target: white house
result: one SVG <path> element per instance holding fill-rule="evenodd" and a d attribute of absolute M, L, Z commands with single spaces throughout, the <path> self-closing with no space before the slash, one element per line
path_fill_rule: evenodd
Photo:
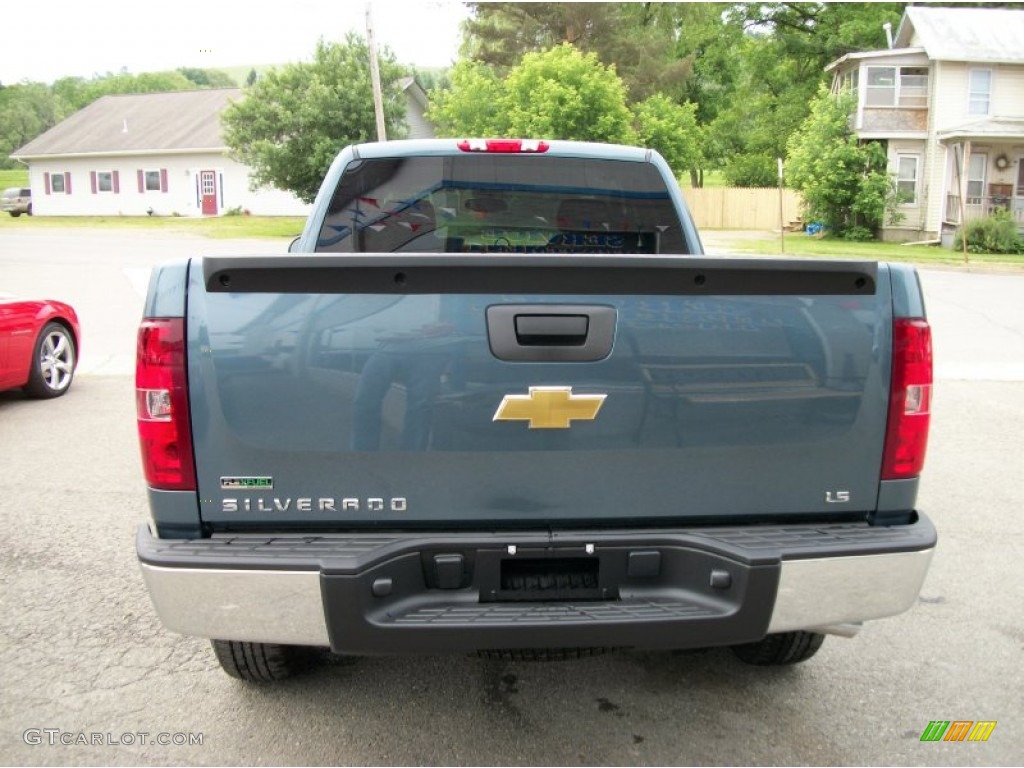
<path fill-rule="evenodd" d="M 405 138 L 412 139 L 435 138 L 436 134 L 434 127 L 425 117 L 428 107 L 427 95 L 413 77 L 406 77 L 398 80 L 398 86 L 406 98 L 406 112 L 405 117 L 407 128 Z"/>
<path fill-rule="evenodd" d="M 10 155 L 29 166 L 34 215 L 148 215 L 217 216 L 236 208 L 258 215 L 306 215 L 310 207 L 289 192 L 266 187 L 250 191 L 250 168 L 232 159 L 222 137 L 220 115 L 229 104 L 244 97 L 240 89 L 211 89 L 162 93 L 105 96 L 88 105 Z M 417 137 L 432 136 L 432 127 L 423 119 L 427 97 L 411 77 L 399 83 L 406 98 L 406 121 Z"/>
<path fill-rule="evenodd" d="M 232 102 L 243 97 L 239 89 L 212 89 L 180 92 L 105 96 L 90 104 L 13 153 L 12 157 L 29 164 L 34 215 L 153 215 L 215 216 L 237 207 L 260 215 L 303 215 L 309 208 L 289 192 L 273 189 L 249 190 L 249 168 L 231 159 L 221 136 L 220 113 Z"/>
<path fill-rule="evenodd" d="M 962 221 L 985 216 L 999 208 L 1007 209 L 1024 225 L 1024 11 L 982 8 L 956 8 L 908 6 L 890 49 L 849 54 L 827 66 L 833 77 L 833 90 L 848 89 L 858 96 L 853 126 L 859 139 L 886 141 L 890 168 L 907 200 L 900 208 L 904 220 L 883 230 L 883 237 L 894 240 L 925 240 L 951 233 Z"/>

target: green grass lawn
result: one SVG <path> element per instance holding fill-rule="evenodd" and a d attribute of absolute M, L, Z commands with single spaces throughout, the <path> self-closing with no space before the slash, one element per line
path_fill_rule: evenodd
<path fill-rule="evenodd" d="M 29 184 L 29 174 L 28 169 L 23 167 L 12 169 L 0 169 L 0 190 L 12 187 L 27 187 Z"/>
<path fill-rule="evenodd" d="M 16 218 L 4 214 L 0 218 L 0 232 L 16 230 L 67 228 L 103 228 L 111 230 L 141 230 L 193 234 L 216 238 L 292 238 L 300 234 L 305 221 L 304 217 L 281 217 L 235 216 L 201 218 L 181 217 L 118 217 L 114 216 L 46 217 L 37 216 L 33 217 L 23 216 Z"/>
<path fill-rule="evenodd" d="M 962 252 L 935 246 L 911 246 L 873 241 L 862 243 L 811 237 L 801 233 L 787 233 L 785 237 L 785 255 L 790 256 L 861 259 L 883 261 L 909 262 L 924 265 L 965 265 Z M 772 239 L 737 240 L 729 245 L 734 251 L 769 255 L 780 255 L 780 243 L 777 235 Z M 969 264 L 974 265 L 980 264 L 1024 268 L 1024 255 L 988 254 L 969 254 Z"/>
<path fill-rule="evenodd" d="M 0 218 L 0 232 L 34 229 L 77 228 L 183 233 L 223 239 L 260 238 L 278 238 L 290 240 L 301 233 L 305 221 L 303 217 L 232 216 L 199 218 L 183 217 L 122 217 L 110 216 L 52 217 L 13 217 L 3 214 Z M 962 253 L 935 246 L 913 246 L 876 242 L 860 243 L 810 237 L 802 233 L 787 233 L 785 237 L 785 256 L 798 256 L 908 262 L 926 265 L 965 265 Z M 775 235 L 752 239 L 741 239 L 725 244 L 729 251 L 737 254 L 780 255 L 779 237 Z M 969 254 L 969 264 L 1024 269 L 1024 255 Z M 16 171 L 0 171 L 0 187 L 21 185 L 21 180 L 8 181 L 4 174 L 21 172 Z"/>

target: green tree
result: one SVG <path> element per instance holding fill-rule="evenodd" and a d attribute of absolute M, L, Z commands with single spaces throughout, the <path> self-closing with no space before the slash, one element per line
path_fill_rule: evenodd
<path fill-rule="evenodd" d="M 87 105 L 90 101 L 86 98 L 85 89 L 88 81 L 80 77 L 65 77 L 57 80 L 51 85 L 51 90 L 58 103 L 63 116 L 67 116 Z"/>
<path fill-rule="evenodd" d="M 361 37 L 350 34 L 343 45 L 319 41 L 312 62 L 293 64 L 269 71 L 245 92 L 245 98 L 229 107 L 223 115 L 225 141 L 236 157 L 253 169 L 252 182 L 257 186 L 268 185 L 292 191 L 305 202 L 312 202 L 330 164 L 340 149 L 349 144 L 377 140 L 367 45 Z M 389 138 L 397 138 L 404 130 L 404 101 L 395 83 L 402 73 L 389 51 L 380 56 L 381 81 L 385 85 L 384 102 L 385 120 Z"/>
<path fill-rule="evenodd" d="M 613 65 L 629 91 L 627 103 L 636 104 L 659 92 L 679 104 L 694 103 L 703 141 L 697 162 L 690 170 L 692 185 L 701 186 L 704 166 L 722 168 L 729 182 L 750 187 L 776 183 L 776 158 L 785 156 L 787 141 L 803 121 L 819 84 L 828 78 L 823 68 L 831 61 L 851 51 L 885 47 L 884 22 L 898 23 L 905 3 L 835 3 L 813 2 L 724 3 L 541 3 L 489 2 L 469 4 L 474 14 L 464 25 L 463 56 L 494 67 L 497 77 L 508 75 L 526 54 L 568 42 L 584 53 L 594 53 L 605 66 Z"/>
<path fill-rule="evenodd" d="M 864 50 L 879 49 L 886 47 L 886 36 L 882 24 L 891 23 L 896 29 L 907 3 L 897 2 L 776 2 L 772 3 L 736 3 L 730 10 L 730 17 L 739 21 L 754 34 L 767 35 L 775 42 L 777 53 L 794 61 L 801 81 L 812 80 L 814 87 L 824 76 L 824 67 L 832 61 L 848 53 Z"/>
<path fill-rule="evenodd" d="M 725 14 L 729 4 L 702 3 L 664 4 L 676 9 L 677 40 L 675 54 L 690 65 L 689 77 L 681 82 L 682 91 L 677 101 L 696 104 L 696 120 L 701 129 L 701 150 L 697 164 L 690 168 L 691 186 L 703 187 L 704 168 L 709 167 L 721 167 L 724 160 L 724 142 L 710 128 L 722 113 L 734 107 L 734 95 L 743 70 L 742 50 L 746 41 L 742 25 Z"/>
<path fill-rule="evenodd" d="M 409 74 L 426 93 L 432 90 L 451 89 L 451 71 L 449 67 L 435 68 L 426 68 L 422 69 L 415 66 L 411 66 Z"/>
<path fill-rule="evenodd" d="M 193 83 L 195 87 L 204 88 L 232 88 L 237 87 L 237 83 L 228 75 L 224 72 L 214 69 L 192 68 L 183 67 L 175 70 L 182 75 L 188 80 Z"/>
<path fill-rule="evenodd" d="M 195 89 L 197 85 L 179 72 L 151 72 L 136 74 L 124 71 L 92 79 L 84 83 L 79 96 L 82 102 L 76 109 L 86 105 L 105 95 L 126 94 L 155 93 Z"/>
<path fill-rule="evenodd" d="M 583 54 L 567 42 L 545 52 L 527 54 L 502 82 L 491 67 L 464 59 L 452 69 L 452 89 L 432 92 L 429 115 L 442 136 L 482 136 L 582 140 L 612 143 L 630 143 L 636 140 L 630 112 L 626 105 L 625 86 L 612 67 L 604 67 L 594 54 Z"/>
<path fill-rule="evenodd" d="M 812 104 L 808 118 L 790 139 L 787 172 L 789 183 L 801 192 L 810 218 L 823 223 L 838 235 L 857 239 L 882 225 L 887 209 L 893 209 L 896 198 L 893 182 L 886 170 L 886 154 L 879 144 L 872 142 L 860 144 L 850 129 L 848 121 L 854 105 L 850 94 L 834 96 L 823 85 Z"/>
<path fill-rule="evenodd" d="M 775 186 L 777 174 L 777 158 L 786 156 L 788 138 L 800 125 L 807 115 L 808 103 L 816 90 L 818 80 L 812 81 L 810 92 L 807 83 L 799 81 L 796 66 L 790 59 L 780 56 L 777 44 L 770 37 L 746 35 L 736 49 L 742 64 L 732 91 L 730 103 L 719 112 L 708 131 L 710 137 L 708 153 L 714 156 L 728 183 L 734 186 Z"/>
<path fill-rule="evenodd" d="M 199 83 L 188 78 L 182 71 L 175 71 L 134 74 L 125 71 L 95 76 L 89 79 L 78 77 L 66 77 L 58 79 L 49 87 L 57 102 L 57 108 L 61 119 L 81 109 L 104 95 L 152 93 L 196 89 L 198 87 L 233 87 L 234 83 L 223 73 L 213 70 L 189 70 L 193 73 L 209 73 L 205 75 L 195 75 L 206 83 Z"/>
<path fill-rule="evenodd" d="M 829 79 L 824 67 L 833 60 L 853 51 L 885 48 L 884 22 L 898 23 L 905 3 L 736 3 L 724 16 L 725 25 L 744 29 L 743 39 L 730 45 L 735 59 L 736 75 L 728 95 L 728 103 L 716 114 L 710 127 L 708 153 L 722 170 L 728 183 L 739 186 L 760 186 L 776 184 L 776 158 L 786 156 L 788 141 L 806 117 L 819 85 Z"/>
<path fill-rule="evenodd" d="M 696 105 L 688 103 L 681 106 L 662 94 L 657 94 L 634 106 L 638 140 L 644 146 L 657 150 L 666 160 L 677 177 L 700 165 L 701 159 L 701 132 L 696 120 Z"/>
<path fill-rule="evenodd" d="M 508 126 L 506 117 L 500 104 L 504 94 L 504 87 L 492 67 L 467 59 L 460 59 L 452 69 L 449 88 L 431 90 L 427 116 L 434 125 L 438 135 L 452 137 L 495 137 L 507 135 Z"/>
<path fill-rule="evenodd" d="M 0 168 L 22 167 L 15 161 L 9 159 L 9 155 L 54 125 L 63 117 L 58 102 L 44 83 L 21 83 L 13 86 L 0 88 Z"/>
<path fill-rule="evenodd" d="M 626 105 L 626 88 L 613 67 L 603 67 L 595 54 L 583 54 L 568 43 L 564 43 L 546 52 L 527 54 L 519 65 L 510 72 L 505 83 L 505 95 L 501 105 L 508 120 L 507 132 L 512 135 L 528 138 L 553 138 L 618 143 L 629 143 L 635 141 L 630 112 Z"/>
<path fill-rule="evenodd" d="M 583 53 L 594 53 L 604 65 L 614 64 L 628 91 L 630 100 L 639 100 L 659 91 L 675 97 L 689 75 L 690 63 L 676 56 L 675 45 L 681 4 L 663 3 L 626 3 L 590 2 L 552 3 L 468 2 L 473 14 L 464 24 L 464 41 L 462 50 L 464 57 L 494 66 L 500 77 L 519 64 L 526 54 L 545 51 L 566 42 Z"/>
<path fill-rule="evenodd" d="M 255 68 L 251 68 L 247 76 L 245 86 L 250 87 L 254 85 L 258 79 L 258 74 Z"/>

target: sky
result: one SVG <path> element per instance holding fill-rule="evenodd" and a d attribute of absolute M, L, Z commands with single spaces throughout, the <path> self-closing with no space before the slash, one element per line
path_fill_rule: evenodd
<path fill-rule="evenodd" d="M 24 80 L 47 82 L 66 76 L 89 77 L 126 68 L 132 73 L 191 67 L 212 68 L 260 64 L 280 64 L 310 60 L 319 37 L 332 42 L 341 42 L 349 30 L 365 35 L 367 0 L 288 0 L 272 3 L 247 0 L 172 0 L 163 3 L 144 0 L 30 0 L 16 2 L 17 13 L 8 17 L 0 53 L 0 83 L 11 85 Z M 456 60 L 459 42 L 459 22 L 469 14 L 462 3 L 449 0 L 374 0 L 370 3 L 378 48 L 389 47 L 401 63 L 425 67 L 447 67 Z"/>

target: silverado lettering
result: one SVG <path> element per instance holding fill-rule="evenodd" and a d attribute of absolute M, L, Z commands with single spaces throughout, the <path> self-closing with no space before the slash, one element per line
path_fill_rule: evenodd
<path fill-rule="evenodd" d="M 221 511 L 225 513 L 250 512 L 288 512 L 294 506 L 296 512 L 303 513 L 311 512 L 315 509 L 320 512 L 338 512 L 338 502 L 334 497 L 320 498 L 282 498 L 274 497 L 270 499 L 262 498 L 249 499 L 225 498 L 221 499 Z M 372 498 L 363 500 L 354 498 L 342 498 L 340 502 L 341 511 L 357 512 L 363 509 L 373 512 L 382 512 L 386 510 L 393 512 L 405 512 L 408 508 L 408 501 L 403 498 Z"/>

